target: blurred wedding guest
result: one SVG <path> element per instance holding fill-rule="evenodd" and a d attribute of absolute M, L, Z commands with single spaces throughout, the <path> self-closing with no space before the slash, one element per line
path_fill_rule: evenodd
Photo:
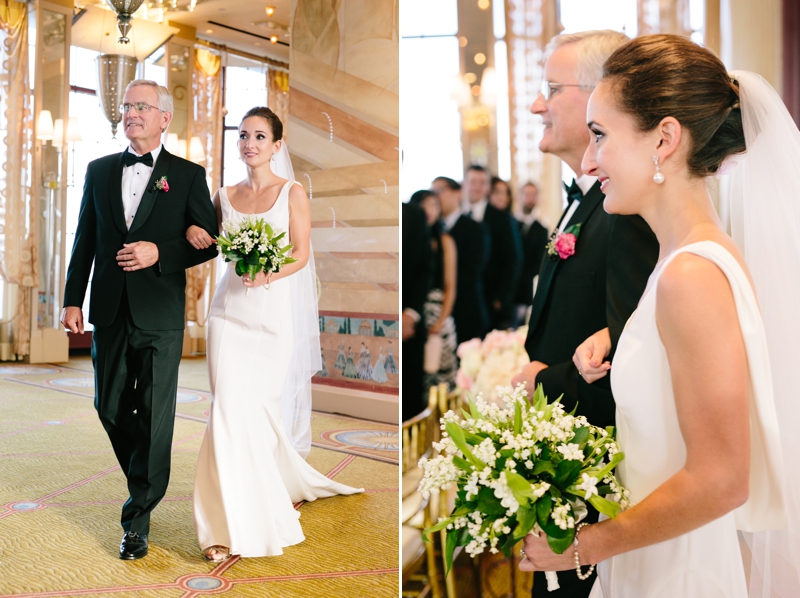
<path fill-rule="evenodd" d="M 511 213 L 513 201 L 511 190 L 507 182 L 498 177 L 491 177 L 491 188 L 489 198 L 490 204 L 502 211 L 507 213 Z"/>
<path fill-rule="evenodd" d="M 424 212 L 420 208 L 404 203 L 402 207 L 402 340 L 403 362 L 401 367 L 402 385 L 402 416 L 404 421 L 413 417 L 424 409 L 423 366 L 426 329 L 423 319 L 425 301 L 429 288 L 431 260 L 430 238 Z"/>
<path fill-rule="evenodd" d="M 484 293 L 484 272 L 488 250 L 488 238 L 482 225 L 472 219 L 468 213 L 463 213 L 461 207 L 461 185 L 453 179 L 445 177 L 437 177 L 432 184 L 432 189 L 439 199 L 441 208 L 442 229 L 451 236 L 455 244 L 457 256 L 456 291 L 453 316 L 458 344 L 474 338 L 483 338 L 489 329 L 489 316 Z"/>
<path fill-rule="evenodd" d="M 561 402 L 569 412 L 577 406 L 576 414 L 585 416 L 592 424 L 602 427 L 615 423 L 615 407 L 608 376 L 590 386 L 572 361 L 575 350 L 588 336 L 602 330 L 609 331 L 614 348 L 624 325 L 636 307 L 657 260 L 658 243 L 651 229 L 640 216 L 610 215 L 603 208 L 604 195 L 597 177 L 583 174 L 581 163 L 590 141 L 586 120 L 587 105 L 593 88 L 601 79 L 603 62 L 617 49 L 629 41 L 624 34 L 611 31 L 592 31 L 553 37 L 546 50 L 545 77 L 542 90 L 530 110 L 542 118 L 546 128 L 538 149 L 557 156 L 574 172 L 576 178 L 566 190 L 569 202 L 558 224 L 553 253 L 543 261 L 532 303 L 526 347 L 531 363 L 511 381 L 513 385 L 525 382 L 529 390 L 541 383 L 546 394 L 553 399 L 563 394 Z M 532 598 L 588 598 L 594 579 L 580 580 L 574 570 L 558 572 L 559 590 L 548 592 L 544 572 L 535 572 Z M 590 507 L 587 522 L 597 521 L 597 512 Z"/>
<path fill-rule="evenodd" d="M 456 362 L 456 334 L 452 312 L 456 296 L 457 250 L 452 237 L 443 230 L 440 201 L 436 194 L 428 190 L 421 190 L 413 194 L 409 203 L 420 207 L 425 213 L 427 222 L 430 228 L 432 264 L 431 285 L 424 308 L 424 318 L 430 346 L 426 345 L 426 372 L 424 378 L 424 389 L 446 382 L 449 388 L 455 388 Z M 434 361 L 431 366 L 438 362 L 438 371 L 430 373 L 428 351 L 438 349 L 438 358 L 431 356 Z M 436 337 L 440 338 L 436 343 L 430 344 Z"/>
<path fill-rule="evenodd" d="M 516 320 L 515 325 L 519 326 L 525 323 L 527 311 L 532 302 L 534 285 L 534 280 L 538 275 L 545 254 L 548 237 L 548 230 L 538 221 L 539 213 L 537 208 L 538 194 L 538 188 L 534 183 L 529 182 L 521 187 L 518 197 L 519 209 L 515 214 L 522 240 L 523 252 L 523 265 L 515 298 L 516 308 Z"/>
<path fill-rule="evenodd" d="M 489 235 L 490 246 L 484 279 L 484 289 L 490 316 L 490 329 L 506 329 L 514 323 L 514 298 L 522 264 L 522 248 L 516 225 L 510 213 L 502 211 L 489 203 L 490 185 L 490 175 L 486 169 L 478 165 L 472 165 L 467 170 L 464 181 L 464 188 L 468 207 L 474 220 L 483 224 Z"/>

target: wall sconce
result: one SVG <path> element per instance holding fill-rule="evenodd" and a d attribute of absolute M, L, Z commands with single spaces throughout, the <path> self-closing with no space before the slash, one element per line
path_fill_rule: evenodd
<path fill-rule="evenodd" d="M 199 137 L 193 136 L 190 141 L 189 146 L 189 160 L 193 162 L 200 162 L 205 161 L 206 157 L 203 145 Z"/>
<path fill-rule="evenodd" d="M 496 73 L 494 67 L 488 67 L 484 69 L 481 80 L 481 85 L 480 102 L 486 106 L 492 107 L 497 105 L 497 82 Z"/>
<path fill-rule="evenodd" d="M 52 145 L 60 150 L 64 143 L 64 123 L 63 119 L 56 119 L 54 125 L 54 135 L 52 141 Z"/>
<path fill-rule="evenodd" d="M 51 112 L 48 110 L 41 110 L 37 123 L 37 138 L 45 143 L 54 138 L 54 125 Z"/>
<path fill-rule="evenodd" d="M 278 42 L 278 36 L 276 35 L 272 35 L 270 38 L 270 42 L 273 44 L 277 44 Z"/>
<path fill-rule="evenodd" d="M 266 14 L 268 17 L 272 17 L 274 15 L 275 11 L 275 7 L 273 6 L 268 6 L 265 8 Z"/>

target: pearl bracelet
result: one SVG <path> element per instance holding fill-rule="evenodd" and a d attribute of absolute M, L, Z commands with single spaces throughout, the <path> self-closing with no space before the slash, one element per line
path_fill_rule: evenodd
<path fill-rule="evenodd" d="M 595 568 L 594 564 L 591 565 L 586 573 L 582 573 L 581 568 L 580 559 L 578 551 L 578 534 L 582 528 L 589 525 L 589 524 L 585 522 L 580 524 L 576 527 L 573 545 L 574 545 L 574 558 L 577 577 L 581 580 L 586 580 L 591 576 Z"/>

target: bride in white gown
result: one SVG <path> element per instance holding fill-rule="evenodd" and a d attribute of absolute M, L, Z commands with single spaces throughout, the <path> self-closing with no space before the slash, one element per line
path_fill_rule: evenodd
<path fill-rule="evenodd" d="M 755 598 L 800 596 L 797 421 L 800 409 L 794 376 L 798 357 L 800 286 L 800 134 L 774 90 L 757 74 L 742 72 L 727 74 L 723 64 L 706 50 L 679 36 L 655 35 L 638 37 L 615 52 L 604 65 L 604 78 L 590 98 L 587 117 L 592 136 L 582 164 L 586 173 L 600 177 L 607 212 L 643 215 L 658 237 L 662 254 L 646 290 L 621 337 L 610 374 L 617 407 L 618 438 L 625 455 L 618 477 L 630 490 L 634 506 L 614 519 L 578 527 L 574 549 L 556 556 L 544 539 L 531 534 L 525 539 L 523 570 L 562 570 L 597 563 L 598 576 L 590 598 Z M 575 352 L 579 372 L 591 383 L 605 374 L 607 349 L 598 333 Z M 723 197 L 734 239 L 727 235 L 709 197 L 704 177 L 735 167 Z"/>
<path fill-rule="evenodd" d="M 270 276 L 260 272 L 254 280 L 238 277 L 229 263 L 214 295 L 208 319 L 207 355 L 212 399 L 211 412 L 198 459 L 194 490 L 194 520 L 199 543 L 209 561 L 221 561 L 233 554 L 248 557 L 280 555 L 283 548 L 304 541 L 295 503 L 342 494 L 364 492 L 330 480 L 305 462 L 311 445 L 310 378 L 321 366 L 314 266 L 310 242 L 310 208 L 306 192 L 295 180 L 282 134 L 282 123 L 269 108 L 253 108 L 242 119 L 238 147 L 249 177 L 231 188 L 221 188 L 213 197 L 220 225 L 226 221 L 239 222 L 252 214 L 267 221 L 274 229 L 287 232 L 296 261 Z M 201 228 L 191 226 L 186 237 L 194 247 L 205 247 L 214 241 Z"/>

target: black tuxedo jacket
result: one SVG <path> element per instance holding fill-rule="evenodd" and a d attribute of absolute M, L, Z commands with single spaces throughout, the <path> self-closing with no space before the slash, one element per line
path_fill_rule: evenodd
<path fill-rule="evenodd" d="M 525 232 L 524 222 L 518 222 L 523 248 L 523 263 L 514 303 L 527 305 L 531 304 L 533 296 L 533 279 L 539 272 L 546 249 L 548 238 L 548 231 L 542 224 L 534 220 Z"/>
<path fill-rule="evenodd" d="M 545 254 L 539 275 L 539 281 L 532 305 L 526 349 L 532 361 L 537 360 L 549 365 L 537 377 L 549 399 L 554 400 L 563 393 L 562 403 L 568 412 L 578 403 L 577 413 L 586 416 L 592 424 L 600 426 L 614 425 L 615 409 L 608 376 L 590 385 L 578 375 L 572 359 L 575 350 L 587 337 L 608 326 L 612 340 L 612 355 L 625 324 L 635 309 L 657 260 L 658 252 L 657 240 L 648 225 L 638 216 L 609 215 L 602 207 L 604 197 L 597 182 L 581 201 L 570 224 L 582 223 L 574 254 L 565 260 Z"/>
<path fill-rule="evenodd" d="M 216 254 L 216 244 L 204 250 L 195 250 L 185 238 L 186 229 L 193 224 L 201 227 L 214 237 L 218 232 L 216 216 L 205 178 L 205 170 L 200 166 L 170 154 L 162 147 L 129 231 L 125 222 L 121 188 L 123 165 L 123 153 L 114 154 L 95 160 L 88 165 L 78 224 L 65 287 L 64 305 L 82 307 L 87 285 L 94 261 L 90 300 L 89 321 L 99 327 L 110 325 L 114 319 L 124 290 L 127 294 L 132 319 L 137 327 L 146 330 L 175 330 L 184 328 L 185 294 L 185 269 L 213 258 Z M 123 244 L 146 240 L 157 244 L 160 260 L 151 267 L 127 273 L 117 264 L 116 257 Z M 163 176 L 167 177 L 169 192 L 155 190 L 155 182 Z"/>
<path fill-rule="evenodd" d="M 489 318 L 483 285 L 484 281 L 487 252 L 485 231 L 483 226 L 468 216 L 462 215 L 451 228 L 449 232 L 456 246 L 457 256 L 457 285 L 456 296 L 452 314 L 456 329 L 456 335 L 459 343 L 475 338 L 482 338 L 488 332 Z"/>
<path fill-rule="evenodd" d="M 513 305 L 522 264 L 522 248 L 516 222 L 511 215 L 488 204 L 485 210 L 483 222 L 489 234 L 491 243 L 484 281 L 484 289 L 492 325 L 498 325 L 502 322 L 510 323 L 513 318 Z M 492 304 L 499 300 L 502 305 L 500 312 L 496 314 Z"/>

